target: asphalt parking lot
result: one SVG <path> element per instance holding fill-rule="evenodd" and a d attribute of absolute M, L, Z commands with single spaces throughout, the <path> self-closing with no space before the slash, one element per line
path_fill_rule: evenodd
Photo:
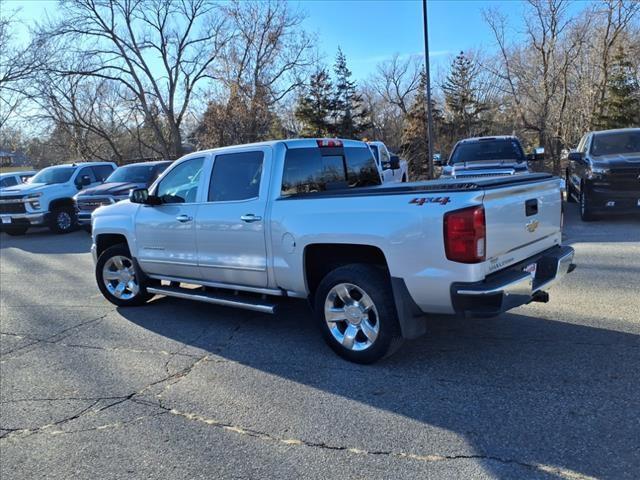
<path fill-rule="evenodd" d="M 566 242 L 576 247 L 578 269 L 552 291 L 550 303 L 527 305 L 495 319 L 432 318 L 428 336 L 406 344 L 396 355 L 373 366 L 352 365 L 335 356 L 319 337 L 304 305 L 288 305 L 276 317 L 162 297 L 141 308 L 118 309 L 104 300 L 96 288 L 89 251 L 90 239 L 83 231 L 57 237 L 43 230 L 18 237 L 0 236 L 0 477 L 4 479 L 63 478 L 602 478 L 638 478 L 640 464 L 640 220 L 626 218 L 581 224 L 573 205 L 567 211 Z"/>

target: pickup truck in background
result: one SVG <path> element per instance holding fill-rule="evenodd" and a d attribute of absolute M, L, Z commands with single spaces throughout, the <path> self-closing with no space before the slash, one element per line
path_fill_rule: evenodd
<path fill-rule="evenodd" d="M 151 161 L 131 164 L 119 167 L 107 178 L 104 183 L 92 188 L 83 189 L 74 196 L 74 200 L 78 224 L 86 230 L 90 230 L 92 212 L 98 207 L 115 203 L 129 198 L 129 193 L 131 189 L 151 186 L 154 180 L 173 162 L 169 161 Z"/>
<path fill-rule="evenodd" d="M 367 142 L 375 158 L 377 166 L 384 184 L 393 183 L 404 183 L 409 181 L 408 162 L 399 158 L 397 155 L 391 154 L 384 143 L 379 141 L 370 141 L 372 142 Z"/>
<path fill-rule="evenodd" d="M 45 168 L 32 177 L 29 183 L 17 185 L 0 190 L 0 217 L 2 230 L 11 235 L 24 235 L 30 227 L 41 226 L 48 226 L 54 233 L 66 233 L 72 230 L 76 225 L 76 217 L 73 196 L 80 190 L 101 184 L 115 170 L 116 164 L 109 162 L 88 162 L 53 166 Z"/>
<path fill-rule="evenodd" d="M 576 150 L 568 155 L 569 164 L 566 171 L 567 201 L 572 202 L 579 202 L 579 211 L 583 221 L 590 221 L 596 219 L 598 215 L 640 213 L 640 128 L 625 129 L 591 132 L 583 136 Z"/>
<path fill-rule="evenodd" d="M 22 184 L 27 182 L 37 173 L 34 171 L 13 171 L 15 172 L 0 173 L 0 189 Z"/>
<path fill-rule="evenodd" d="M 371 363 L 393 352 L 404 338 L 415 338 L 426 331 L 425 314 L 447 314 L 491 316 L 532 301 L 548 301 L 547 289 L 573 269 L 573 248 L 561 245 L 561 197 L 558 178 L 544 173 L 472 180 L 443 180 L 382 186 L 375 160 L 368 145 L 360 141 L 331 139 L 301 139 L 276 141 L 229 147 L 192 153 L 175 162 L 149 189 L 132 189 L 130 200 L 96 209 L 92 217 L 93 242 L 92 249 L 98 287 L 107 300 L 119 306 L 142 305 L 157 294 L 270 313 L 286 298 L 308 299 L 313 306 L 314 317 L 327 343 L 339 355 L 354 362 Z"/>
<path fill-rule="evenodd" d="M 493 137 L 481 137 L 464 139 L 456 143 L 448 160 L 442 169 L 441 178 L 472 178 L 502 176 L 510 176 L 529 172 L 527 160 L 522 146 L 518 138 L 514 136 L 497 136 Z M 531 160 L 539 157 L 530 157 Z"/>

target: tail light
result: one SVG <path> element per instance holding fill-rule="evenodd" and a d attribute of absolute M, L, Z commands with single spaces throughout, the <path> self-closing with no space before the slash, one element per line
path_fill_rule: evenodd
<path fill-rule="evenodd" d="M 446 257 L 450 260 L 462 263 L 478 263 L 485 260 L 486 250 L 486 228 L 484 207 L 480 206 L 476 206 L 446 213 L 444 217 L 444 238 Z"/>
<path fill-rule="evenodd" d="M 560 194 L 560 201 L 561 211 L 560 224 L 560 228 L 562 231 L 564 224 L 564 202 L 563 193 L 561 189 Z M 567 189 L 567 199 L 569 194 Z"/>
<path fill-rule="evenodd" d="M 343 147 L 343 143 L 341 140 L 337 139 L 316 139 L 318 147 Z"/>

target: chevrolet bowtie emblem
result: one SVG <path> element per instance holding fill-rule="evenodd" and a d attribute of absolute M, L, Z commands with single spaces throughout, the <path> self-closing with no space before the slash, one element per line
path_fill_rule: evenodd
<path fill-rule="evenodd" d="M 527 230 L 532 233 L 537 229 L 539 225 L 539 221 L 535 220 L 529 221 L 526 225 Z"/>

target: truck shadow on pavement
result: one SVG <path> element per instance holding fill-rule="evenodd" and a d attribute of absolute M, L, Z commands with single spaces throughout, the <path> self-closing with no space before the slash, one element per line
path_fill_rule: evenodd
<path fill-rule="evenodd" d="M 410 419 L 402 436 L 420 432 L 415 439 L 409 437 L 413 454 L 478 459 L 486 470 L 500 479 L 513 474 L 505 466 L 530 469 L 532 477 L 569 478 L 631 478 L 640 468 L 638 412 L 640 408 L 640 337 L 632 334 L 513 313 L 494 319 L 431 318 L 428 336 L 407 343 L 392 357 L 369 367 L 344 362 L 325 346 L 305 304 L 286 305 L 276 317 L 197 304 L 174 299 L 161 299 L 141 308 L 119 309 L 120 314 L 136 325 L 230 361 L 358 403 Z M 439 451 L 435 429 L 445 429 L 465 438 L 473 452 Z M 339 440 L 352 425 L 344 427 L 327 412 L 308 411 L 311 421 L 337 423 L 330 431 Z M 392 425 L 380 424 L 378 429 L 402 429 L 404 419 Z M 360 444 L 347 446 L 367 450 L 367 438 L 360 438 Z M 220 342 L 220 332 L 234 331 L 227 342 Z M 283 392 L 282 407 L 294 401 Z M 602 319 L 581 319 L 583 323 L 597 324 Z M 215 389 L 215 384 L 202 384 L 202 390 Z M 208 334 L 199 335 L 205 327 Z"/>
<path fill-rule="evenodd" d="M 0 250 L 7 248 L 16 248 L 30 253 L 43 254 L 70 254 L 89 253 L 92 241 L 91 236 L 84 231 L 80 230 L 61 235 L 52 233 L 47 229 L 42 228 L 28 231 L 25 235 L 19 236 L 12 236 L 0 231 Z"/>

